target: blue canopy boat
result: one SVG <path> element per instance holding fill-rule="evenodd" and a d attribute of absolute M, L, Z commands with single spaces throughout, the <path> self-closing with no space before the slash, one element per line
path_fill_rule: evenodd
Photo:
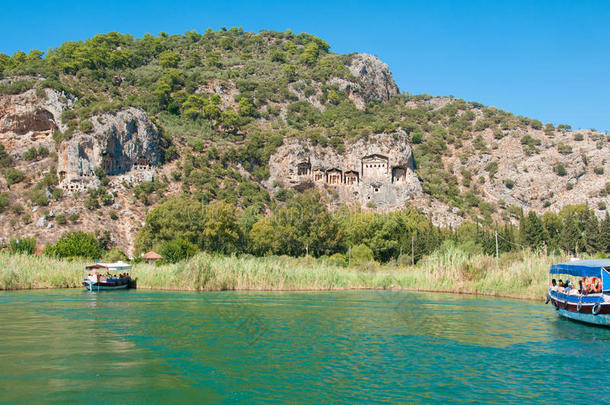
<path fill-rule="evenodd" d="M 132 279 L 131 278 L 127 271 L 131 269 L 131 265 L 119 261 L 115 263 L 96 263 L 92 265 L 86 266 L 83 275 L 83 283 L 82 283 L 86 290 L 91 291 L 116 290 L 129 288 Z"/>
<path fill-rule="evenodd" d="M 576 260 L 569 262 L 552 265 L 550 269 L 550 274 L 557 274 L 578 277 L 594 277 L 601 280 L 601 291 L 596 293 L 582 294 L 578 291 L 578 282 L 573 283 L 569 291 L 558 291 L 561 289 L 551 286 L 547 295 L 546 303 L 552 302 L 559 315 L 567 318 L 583 322 L 599 325 L 610 326 L 610 259 L 592 259 L 590 260 Z"/>

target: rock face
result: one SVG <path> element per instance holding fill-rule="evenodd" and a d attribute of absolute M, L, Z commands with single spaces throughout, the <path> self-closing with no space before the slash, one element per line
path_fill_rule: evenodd
<path fill-rule="evenodd" d="M 267 185 L 271 188 L 278 183 L 300 190 L 316 187 L 320 189 L 327 189 L 334 198 L 334 203 L 338 204 L 345 203 L 387 209 L 403 207 L 406 201 L 422 195 L 422 187 L 414 171 L 412 151 L 405 132 L 399 131 L 392 134 L 380 134 L 361 139 L 347 147 L 344 153 L 340 154 L 330 147 L 312 146 L 309 141 L 293 140 L 281 146 L 275 154 L 270 157 L 270 177 Z"/>
<path fill-rule="evenodd" d="M 388 101 L 390 97 L 399 93 L 399 89 L 394 80 L 387 64 L 383 63 L 380 59 L 372 55 L 362 53 L 355 56 L 349 69 L 354 76 L 361 80 L 363 87 L 362 92 L 366 102 L 377 99 L 383 102 Z"/>
<path fill-rule="evenodd" d="M 135 108 L 128 108 L 112 114 L 104 114 L 92 117 L 93 130 L 88 134 L 79 134 L 61 145 L 58 155 L 57 173 L 60 180 L 60 187 L 69 192 L 80 191 L 99 186 L 99 180 L 94 172 L 98 168 L 102 168 L 107 175 L 116 176 L 113 181 L 124 182 L 148 181 L 152 179 L 154 168 L 160 161 L 161 153 L 159 145 L 160 137 L 158 130 L 143 110 Z"/>
<path fill-rule="evenodd" d="M 74 101 L 72 97 L 52 89 L 44 89 L 44 96 L 37 95 L 33 89 L 20 94 L 0 96 L 0 139 L 7 148 L 17 155 L 21 154 L 25 150 L 27 145 L 33 142 L 44 144 L 45 139 L 56 129 L 64 129 L 60 118 L 63 111 L 72 108 Z M 52 140 L 47 139 L 51 144 Z"/>
<path fill-rule="evenodd" d="M 368 102 L 374 100 L 385 102 L 389 100 L 391 96 L 399 94 L 399 89 L 394 80 L 388 66 L 375 56 L 368 54 L 357 54 L 353 56 L 349 71 L 357 80 L 357 82 L 335 77 L 330 80 L 330 83 L 337 86 L 348 94 L 348 97 L 353 101 L 357 108 L 364 110 Z M 307 100 L 315 104 L 315 101 Z M 296 89 L 296 93 L 300 92 Z"/>

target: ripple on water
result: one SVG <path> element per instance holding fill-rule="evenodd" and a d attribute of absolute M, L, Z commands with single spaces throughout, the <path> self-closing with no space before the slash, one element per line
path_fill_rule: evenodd
<path fill-rule="evenodd" d="M 596 371 L 605 370 L 610 353 L 610 331 L 559 319 L 551 307 L 536 303 L 502 299 L 395 291 L 295 292 L 230 292 L 212 293 L 129 291 L 93 294 L 75 290 L 0 292 L 0 326 L 0 401 L 39 402 L 43 400 L 59 402 L 256 402 L 267 400 L 305 402 L 371 402 L 384 401 L 503 402 L 581 401 L 578 387 L 590 386 L 590 370 L 594 370 L 599 387 L 610 386 L 610 377 Z M 598 390 L 599 401 L 610 401 L 607 389 Z"/>

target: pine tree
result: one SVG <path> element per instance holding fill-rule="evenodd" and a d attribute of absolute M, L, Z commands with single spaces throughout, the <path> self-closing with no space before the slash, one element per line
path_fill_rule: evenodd
<path fill-rule="evenodd" d="M 548 236 L 541 220 L 534 211 L 530 211 L 527 217 L 523 217 L 521 221 L 520 230 L 521 240 L 525 245 L 535 249 L 541 248 L 548 240 Z"/>
<path fill-rule="evenodd" d="M 606 213 L 605 219 L 601 221 L 600 228 L 600 243 L 599 250 L 604 252 L 610 255 L 610 214 Z"/>
<path fill-rule="evenodd" d="M 584 240 L 586 252 L 591 253 L 596 253 L 604 250 L 601 245 L 599 223 L 597 218 L 593 212 L 589 212 L 588 218 L 585 220 L 584 229 Z"/>

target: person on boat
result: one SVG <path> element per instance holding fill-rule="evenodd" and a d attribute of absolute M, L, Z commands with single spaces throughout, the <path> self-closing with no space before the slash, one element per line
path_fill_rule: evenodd
<path fill-rule="evenodd" d="M 583 279 L 579 280 L 579 294 L 583 295 L 587 295 L 588 293 L 588 292 L 585 286 L 585 279 L 583 276 Z"/>
<path fill-rule="evenodd" d="M 570 280 L 566 280 L 566 282 L 564 284 L 564 292 L 568 294 L 569 294 L 572 289 L 572 286 Z"/>
<path fill-rule="evenodd" d="M 552 279 L 551 282 L 551 288 L 550 286 L 551 291 L 557 291 L 558 287 L 556 279 Z"/>

